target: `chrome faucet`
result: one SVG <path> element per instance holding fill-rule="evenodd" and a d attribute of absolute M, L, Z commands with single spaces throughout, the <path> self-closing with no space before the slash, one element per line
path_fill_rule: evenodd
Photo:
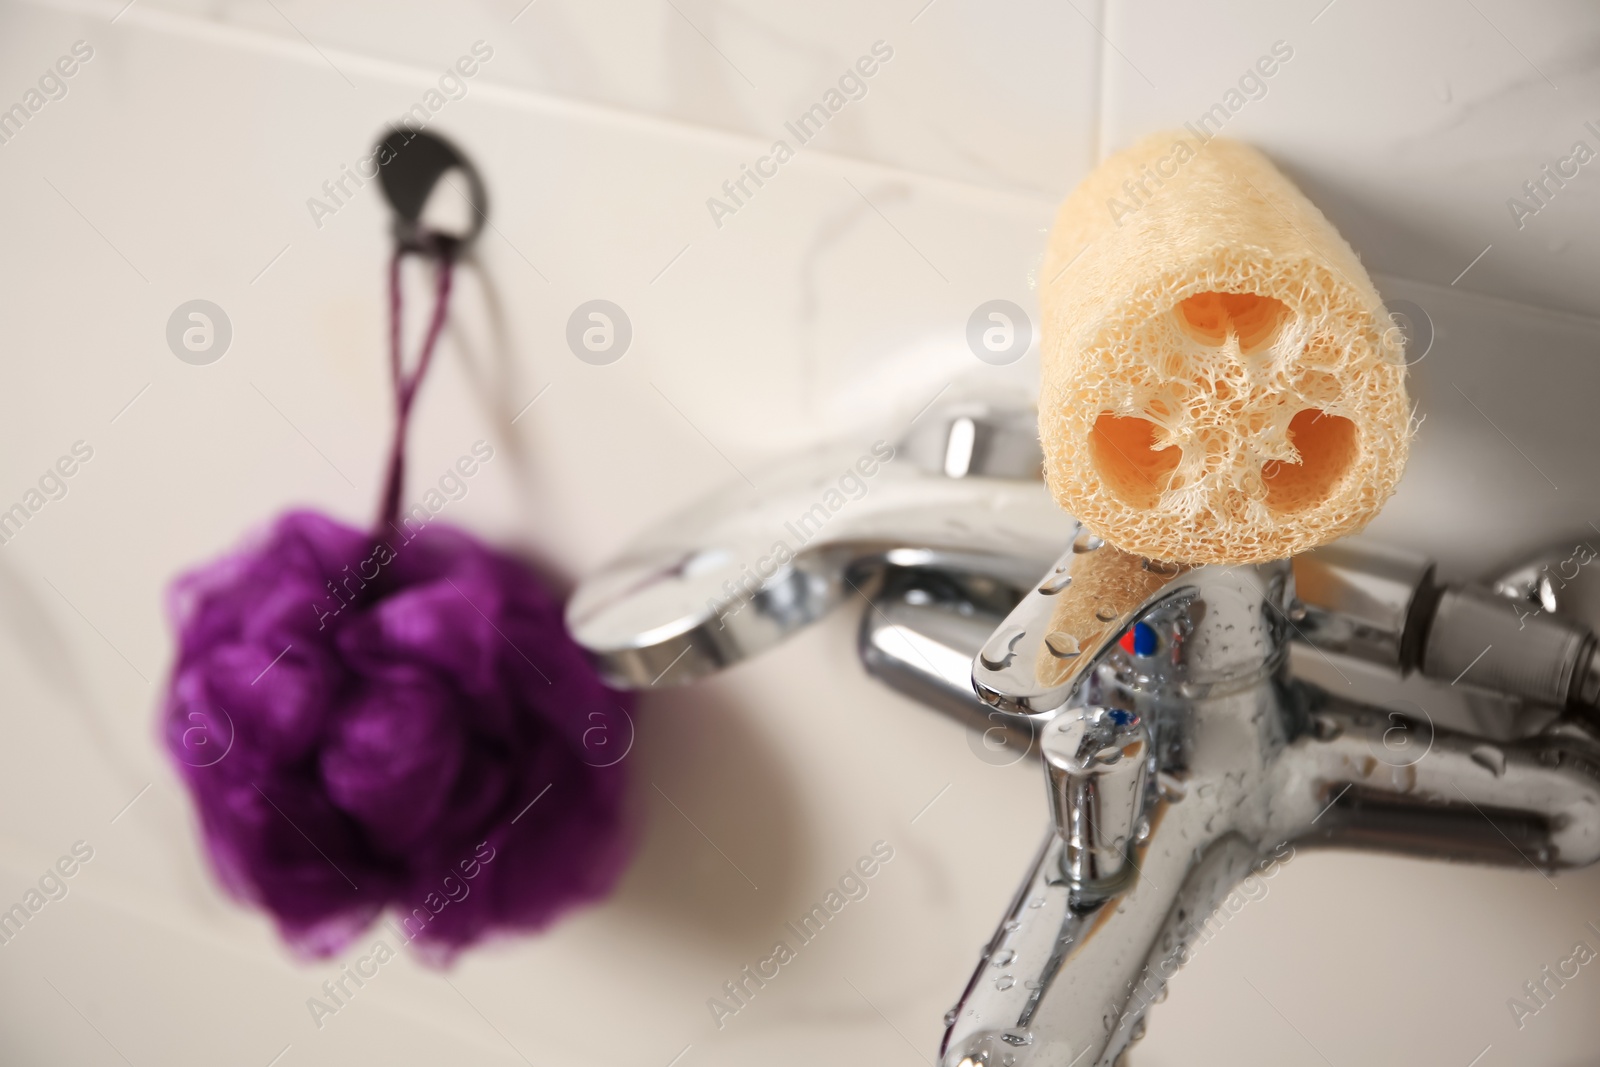
<path fill-rule="evenodd" d="M 1448 680 L 1471 664 L 1481 684 L 1553 707 L 1592 708 L 1599 679 L 1593 637 L 1583 625 L 1546 615 L 1535 633 L 1507 598 L 1483 589 L 1434 587 L 1430 567 L 1396 554 L 1337 545 L 1297 561 L 1176 571 L 1107 628 L 1099 645 L 1078 651 L 1072 636 L 1056 630 L 1073 575 L 1112 549 L 1081 532 L 1070 549 L 1008 616 L 976 657 L 973 684 L 984 702 L 1037 723 L 1054 822 L 1036 861 L 951 1017 L 943 1052 L 946 1065 L 1112 1063 L 1142 1031 L 1144 1012 L 1177 969 L 1200 926 L 1234 887 L 1285 843 L 1384 848 L 1412 854 L 1553 868 L 1587 865 L 1600 858 L 1600 747 L 1580 716 L 1503 727 L 1495 737 L 1437 727 L 1430 721 L 1335 695 L 1290 670 L 1290 641 Z"/>
<path fill-rule="evenodd" d="M 982 731 L 979 752 L 999 762 L 1041 756 L 1052 820 L 1041 849 L 945 1024 L 944 1067 L 1113 1066 L 1144 1030 L 1144 1014 L 1182 963 L 1195 933 L 1233 888 L 1286 844 L 1344 846 L 1545 869 L 1584 866 L 1600 858 L 1600 654 L 1588 626 L 1553 611 L 1552 592 L 1531 570 L 1500 590 L 1439 584 L 1429 563 L 1352 540 L 1272 564 L 1188 568 L 1125 556 L 1057 512 L 1040 483 L 1032 412 L 1027 407 L 968 404 L 928 413 L 860 498 L 840 508 L 778 567 L 750 570 L 788 514 L 802 512 L 850 457 L 840 453 L 757 475 L 768 494 L 734 493 L 695 507 L 577 591 L 568 623 L 617 684 L 639 687 L 689 680 L 756 653 L 858 592 L 873 605 L 863 615 L 858 648 L 869 673 Z M 1467 682 L 1480 695 L 1435 715 L 1400 697 L 1405 676 Z M 1341 663 L 1372 692 L 1359 695 Z"/>

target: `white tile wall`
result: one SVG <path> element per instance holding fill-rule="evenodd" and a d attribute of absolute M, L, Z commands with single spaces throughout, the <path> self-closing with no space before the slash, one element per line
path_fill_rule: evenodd
<path fill-rule="evenodd" d="M 1280 40 L 1294 55 L 1227 121 L 1226 132 L 1266 149 L 1323 209 L 1373 270 L 1550 308 L 1599 315 L 1600 167 L 1569 165 L 1578 174 L 1519 226 L 1506 201 L 1524 194 L 1522 184 L 1540 178 L 1542 167 L 1571 155 L 1579 139 L 1600 154 L 1600 9 L 1585 3 L 1470 0 L 1394 4 L 1367 0 L 1308 0 L 1292 3 L 1246 0 L 1199 4 L 1113 0 L 1104 29 L 1119 51 L 1106 61 L 1104 146 L 1114 150 L 1149 132 L 1193 121 L 1214 105 Z"/>
<path fill-rule="evenodd" d="M 431 68 L 445 68 L 471 40 L 484 39 L 496 49 L 491 76 L 505 84 L 753 137 L 766 144 L 880 40 L 894 55 L 868 83 L 868 92 L 833 123 L 820 144 L 832 152 L 994 187 L 1052 194 L 1092 159 L 1092 101 L 1098 76 L 1098 41 L 1089 20 L 1069 7 L 1036 0 L 945 0 L 863 4 L 840 0 L 788 5 L 691 0 L 601 0 L 585 3 L 509 0 L 451 5 L 357 2 L 330 5 L 294 0 L 268 5 L 241 0 L 158 0 L 152 6 L 254 31 L 289 44 L 308 38 L 325 49 L 349 50 Z"/>
<path fill-rule="evenodd" d="M 502 450 L 453 519 L 541 554 L 570 576 L 596 566 L 653 519 L 765 457 L 832 434 L 886 435 L 955 380 L 1028 387 L 1037 362 L 989 369 L 966 352 L 961 331 L 973 306 L 998 296 L 1032 307 L 1033 273 L 1056 202 L 1100 153 L 1207 108 L 1279 38 L 1296 54 L 1228 127 L 1269 149 L 1331 214 L 1394 295 L 1427 309 L 1439 335 L 1414 384 L 1425 426 L 1407 482 L 1373 531 L 1473 574 L 1600 516 L 1589 410 L 1599 387 L 1594 172 L 1587 168 L 1518 232 L 1503 201 L 1595 119 L 1595 17 L 1586 5 L 1473 3 L 1165 4 L 951 0 L 811 4 L 545 0 L 455 5 L 147 0 L 64 3 L 0 5 L 0 105 L 10 104 L 79 38 L 95 55 L 0 153 L 0 323 L 0 501 L 10 502 L 75 439 L 96 449 L 70 489 L 0 551 L 0 901 L 78 837 L 99 851 L 69 896 L 0 953 L 0 1063 L 149 1063 L 283 1063 L 590 1062 L 711 1064 L 914 1061 L 937 1045 L 939 1023 L 1031 852 L 1045 812 L 1032 773 L 974 761 L 960 732 L 861 677 L 845 617 L 709 685 L 652 700 L 641 723 L 637 777 L 668 792 L 762 887 L 753 892 L 652 789 L 640 794 L 647 844 L 616 899 L 542 937 L 471 954 L 451 981 L 405 963 L 318 1032 L 303 1000 L 333 968 L 291 964 L 256 917 L 220 899 L 196 853 L 187 805 L 153 742 L 153 713 L 171 649 L 160 601 L 169 578 L 292 502 L 358 519 L 371 509 L 387 417 L 381 356 L 384 215 L 370 187 L 316 227 L 309 199 L 479 39 L 495 55 L 432 123 L 471 152 L 490 183 L 493 220 L 415 424 L 413 471 L 441 469 L 478 436 Z M 1508 1062 L 1574 1062 L 1594 1047 L 1600 984 L 1578 988 L 1528 1036 L 1510 1029 L 1502 1002 L 1588 915 L 1592 874 L 1561 878 L 1559 896 L 1531 875 L 1308 856 L 1177 984 L 1134 1062 L 1323 1062 L 1240 985 L 1253 976 L 1337 1063 L 1461 1062 L 1492 1040 Z M 770 998 L 717 1032 L 703 1002 L 856 854 L 882 836 L 900 855 L 839 939 L 809 951 Z M 866 92 L 719 228 L 704 203 L 880 39 L 895 49 Z M 636 327 L 632 350 L 608 368 L 579 363 L 561 340 L 572 307 L 598 296 L 623 305 Z M 224 306 L 235 328 L 228 356 L 207 368 L 176 362 L 161 335 L 173 307 L 198 296 Z M 1357 984 L 1331 977 L 1398 956 L 1415 964 Z"/>

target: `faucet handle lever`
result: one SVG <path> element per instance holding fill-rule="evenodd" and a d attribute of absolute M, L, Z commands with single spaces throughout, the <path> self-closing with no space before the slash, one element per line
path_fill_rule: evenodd
<path fill-rule="evenodd" d="M 1144 719 L 1134 712 L 1118 708 L 1090 707 L 1060 716 L 1045 729 L 1041 742 L 1056 832 L 1064 844 L 1061 854 L 1062 873 L 1071 885 L 1074 904 L 1094 905 L 1125 889 L 1137 869 L 1130 858 L 1136 844 L 1143 815 L 1143 797 L 1151 739 Z"/>
<path fill-rule="evenodd" d="M 1075 687 L 1127 628 L 1139 606 L 1188 570 L 1181 565 L 1150 560 L 1119 551 L 1079 525 L 1069 547 L 1030 592 L 1026 593 L 976 656 L 972 673 L 973 688 L 983 702 L 1002 710 L 1042 720 L 1053 717 L 1072 701 Z"/>

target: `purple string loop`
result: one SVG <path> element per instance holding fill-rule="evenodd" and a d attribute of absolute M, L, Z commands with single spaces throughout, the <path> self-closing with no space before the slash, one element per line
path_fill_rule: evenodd
<path fill-rule="evenodd" d="M 397 243 L 391 258 L 389 270 L 390 364 L 395 396 L 396 418 L 376 527 L 381 533 L 398 519 L 404 480 L 405 444 L 411 410 L 422 381 L 429 369 L 447 314 L 459 241 L 444 235 L 424 232 L 416 242 Z M 404 372 L 402 351 L 403 291 L 401 280 L 402 261 L 407 254 L 422 255 L 435 263 L 435 293 L 433 310 L 415 366 L 409 375 Z"/>

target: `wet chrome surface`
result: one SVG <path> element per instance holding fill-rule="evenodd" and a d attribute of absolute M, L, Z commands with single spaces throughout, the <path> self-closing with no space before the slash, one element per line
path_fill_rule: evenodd
<path fill-rule="evenodd" d="M 828 503 L 843 471 L 860 470 L 861 450 L 825 450 L 754 473 L 759 492 L 744 484 L 687 509 L 582 587 L 568 608 L 571 629 L 617 684 L 637 688 L 686 682 L 760 653 L 850 599 L 864 602 L 858 652 L 874 677 L 972 726 L 973 752 L 991 764 L 1041 757 L 1052 827 L 946 1023 L 944 1065 L 1112 1064 L 1143 1031 L 1144 1018 L 1221 899 L 1285 847 L 1325 845 L 1545 869 L 1582 866 L 1600 858 L 1600 742 L 1595 731 L 1600 659 L 1589 625 L 1569 613 L 1595 602 L 1583 565 L 1557 549 L 1483 587 L 1440 584 L 1430 562 L 1353 539 L 1290 561 L 1243 567 L 1187 567 L 1125 558 L 1055 509 L 1037 478 L 1037 447 L 1024 448 L 1032 412 L 990 404 L 933 410 L 855 492 Z M 1423 685 L 1452 694 L 1460 713 L 1436 718 L 1403 696 Z M 793 520 L 822 504 L 826 519 L 797 531 Z M 1339 662 L 1371 667 L 1355 687 Z M 1122 593 L 1096 601 L 1091 582 Z"/>

